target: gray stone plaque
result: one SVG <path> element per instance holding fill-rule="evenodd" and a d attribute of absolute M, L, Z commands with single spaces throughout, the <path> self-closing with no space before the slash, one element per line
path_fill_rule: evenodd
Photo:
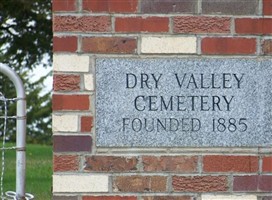
<path fill-rule="evenodd" d="M 272 59 L 239 59 L 221 58 L 215 59 L 209 58 L 159 59 L 142 59 L 98 58 L 96 64 L 96 145 L 100 147 L 243 147 L 267 147 L 272 145 L 272 115 L 271 111 L 272 103 L 271 89 L 272 83 Z"/>

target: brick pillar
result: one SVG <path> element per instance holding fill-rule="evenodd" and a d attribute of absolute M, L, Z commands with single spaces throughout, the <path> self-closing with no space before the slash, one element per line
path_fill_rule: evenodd
<path fill-rule="evenodd" d="M 223 199 L 234 200 L 272 200 L 272 152 L 271 148 L 211 148 L 101 148 L 96 146 L 95 115 L 95 103 L 96 87 L 95 82 L 96 58 L 107 57 L 144 58 L 158 58 L 162 57 L 171 58 L 211 57 L 266 58 L 272 55 L 272 0 L 266 0 L 221 0 L 97 0 L 53 0 L 53 55 L 54 90 L 52 99 L 53 109 L 54 172 L 53 177 L 53 199 L 58 200 L 215 200 Z"/>

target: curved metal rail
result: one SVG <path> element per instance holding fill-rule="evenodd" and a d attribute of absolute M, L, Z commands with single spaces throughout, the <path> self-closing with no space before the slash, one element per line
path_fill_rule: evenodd
<path fill-rule="evenodd" d="M 16 124 L 17 124 L 16 131 L 16 199 L 20 200 L 24 200 L 25 198 L 25 182 L 26 160 L 26 153 L 25 149 L 26 145 L 26 99 L 25 92 L 22 81 L 15 71 L 8 67 L 4 65 L 0 65 L 0 72 L 7 76 L 13 83 L 16 89 L 17 96 L 16 101 L 17 99 L 17 103 Z"/>

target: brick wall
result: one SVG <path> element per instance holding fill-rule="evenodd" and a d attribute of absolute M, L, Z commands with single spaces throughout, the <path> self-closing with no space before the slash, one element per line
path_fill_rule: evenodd
<path fill-rule="evenodd" d="M 272 200 L 272 148 L 131 148 L 97 148 L 95 142 L 95 103 L 95 73 L 95 59 L 99 57 L 200 57 L 204 56 L 213 57 L 268 57 L 272 55 L 272 0 L 91 0 L 53 0 L 53 25 L 54 37 L 53 41 L 54 61 L 53 124 L 54 156 L 53 195 L 55 200 L 216 200 L 223 199 Z"/>

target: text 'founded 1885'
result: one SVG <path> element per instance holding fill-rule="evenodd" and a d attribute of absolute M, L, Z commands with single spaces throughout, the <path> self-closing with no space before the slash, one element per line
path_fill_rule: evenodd
<path fill-rule="evenodd" d="M 272 60 L 238 59 L 126 59 L 102 58 L 96 60 L 96 145 L 103 147 L 212 147 L 267 146 L 272 145 L 272 115 L 271 111 L 272 103 L 271 87 L 272 83 Z"/>

